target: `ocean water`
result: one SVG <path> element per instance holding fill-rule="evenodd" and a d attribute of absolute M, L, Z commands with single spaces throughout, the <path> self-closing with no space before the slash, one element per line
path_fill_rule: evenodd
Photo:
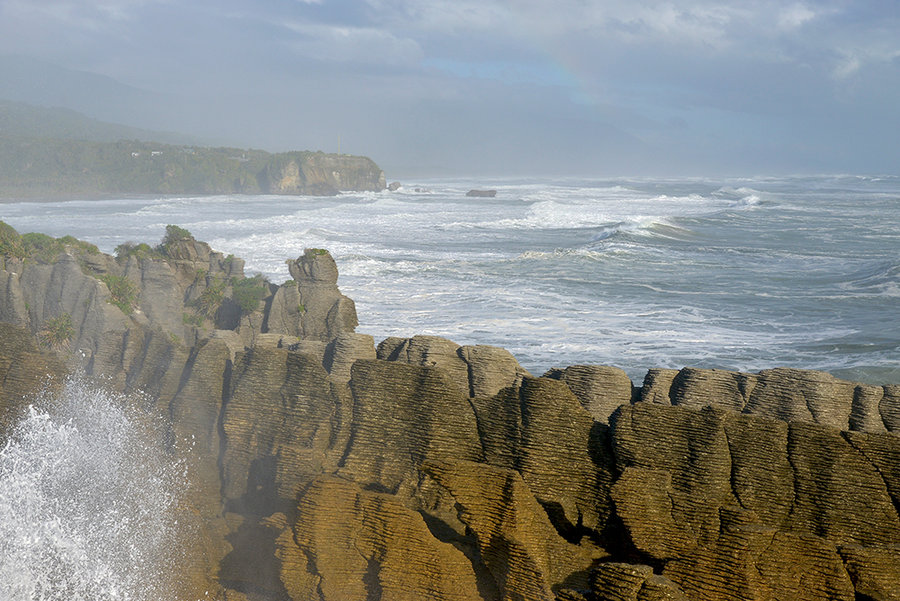
<path fill-rule="evenodd" d="M 536 376 L 550 368 L 582 363 L 620 366 L 639 384 L 648 368 L 689 366 L 754 371 L 779 366 L 826 370 L 843 377 L 877 384 L 900 382 L 900 177 L 814 176 L 730 179 L 476 180 L 409 181 L 396 193 L 348 193 L 329 198 L 269 196 L 150 197 L 0 205 L 0 218 L 23 232 L 38 231 L 57 236 L 68 234 L 93 242 L 107 253 L 124 241 L 157 243 L 169 223 L 181 225 L 218 250 L 245 258 L 247 274 L 259 271 L 277 283 L 289 278 L 284 260 L 297 257 L 307 247 L 329 248 L 338 263 L 341 290 L 356 301 L 361 331 L 377 338 L 423 334 L 445 336 L 461 344 L 488 344 L 506 347 Z M 496 198 L 467 198 L 464 192 L 473 187 L 497 189 Z"/>

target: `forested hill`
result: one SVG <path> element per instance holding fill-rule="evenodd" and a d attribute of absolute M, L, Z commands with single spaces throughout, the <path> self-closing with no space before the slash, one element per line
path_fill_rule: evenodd
<path fill-rule="evenodd" d="M 93 120 L 72 111 L 45 108 L 0 101 L 0 199 L 49 198 L 127 194 L 201 194 L 258 193 L 327 195 L 343 191 L 381 190 L 385 187 L 383 171 L 368 157 L 305 151 L 270 153 L 264 151 L 143 141 L 156 133 Z"/>

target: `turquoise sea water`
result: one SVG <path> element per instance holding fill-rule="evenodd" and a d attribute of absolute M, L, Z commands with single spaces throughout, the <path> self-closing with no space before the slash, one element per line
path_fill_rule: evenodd
<path fill-rule="evenodd" d="M 815 176 L 805 177 L 722 179 L 494 180 L 410 181 L 396 193 L 349 193 L 330 198 L 268 196 L 156 197 L 0 205 L 0 218 L 23 232 L 38 231 L 57 236 L 68 234 L 96 243 L 106 253 L 124 241 L 158 242 L 168 223 L 181 225 L 216 249 L 246 258 L 248 274 L 258 270 L 277 282 L 289 278 L 283 260 L 298 256 L 306 246 L 328 248 L 339 262 L 341 290 L 356 301 L 361 332 L 384 336 L 442 335 L 462 344 L 491 344 L 506 347 L 533 373 L 580 362 L 621 366 L 638 384 L 649 367 L 712 367 L 753 371 L 778 366 L 825 370 L 847 378 L 878 383 L 900 383 L 900 177 Z M 464 192 L 473 187 L 498 189 L 496 198 L 467 198 Z"/>

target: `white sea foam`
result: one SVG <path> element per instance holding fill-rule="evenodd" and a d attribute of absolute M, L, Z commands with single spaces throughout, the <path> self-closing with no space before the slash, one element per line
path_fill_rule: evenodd
<path fill-rule="evenodd" d="M 576 362 L 617 364 L 639 378 L 647 367 L 686 365 L 756 368 L 784 365 L 819 368 L 864 366 L 866 373 L 888 373 L 879 367 L 897 363 L 889 350 L 872 350 L 862 342 L 873 341 L 877 349 L 897 349 L 900 339 L 888 325 L 899 321 L 897 258 L 900 254 L 900 212 L 896 211 L 900 179 L 845 176 L 720 179 L 701 178 L 522 181 L 495 180 L 407 181 L 398 193 L 349 193 L 329 198 L 252 196 L 115 200 L 68 203 L 4 203 L 2 219 L 22 231 L 42 231 L 57 236 L 69 234 L 94 242 L 107 252 L 125 240 L 156 242 L 169 222 L 179 224 L 220 251 L 245 258 L 247 272 L 262 271 L 278 283 L 289 277 L 283 260 L 299 256 L 306 247 L 328 248 L 339 264 L 341 290 L 356 301 L 361 330 L 377 337 L 434 333 L 462 342 L 506 345 L 530 370 Z M 495 199 L 466 198 L 467 189 L 496 188 Z"/>
<path fill-rule="evenodd" d="M 183 481 L 182 467 L 164 454 L 147 421 L 125 405 L 123 399 L 75 379 L 67 382 L 60 402 L 43 401 L 44 408 L 31 407 L 11 432 L 0 454 L 0 598 L 4 601 L 156 601 L 172 598 L 171 580 L 176 572 L 179 548 L 175 511 Z"/>

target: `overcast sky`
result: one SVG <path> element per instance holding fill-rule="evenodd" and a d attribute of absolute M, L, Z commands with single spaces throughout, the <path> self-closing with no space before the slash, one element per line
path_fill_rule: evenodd
<path fill-rule="evenodd" d="M 340 150 L 372 156 L 393 177 L 425 175 L 740 175 L 831 172 L 900 173 L 900 4 L 897 0 L 741 1 L 556 0 L 552 1 L 426 0 L 0 0 L 0 53 L 109 77 L 136 90 L 65 79 L 78 89 L 44 99 L 129 125 L 188 132 L 217 142 L 275 150 L 305 149 Z M 0 97 L 16 96 L 9 82 L 0 82 Z M 33 101 L 50 86 L 42 81 L 29 92 Z"/>

